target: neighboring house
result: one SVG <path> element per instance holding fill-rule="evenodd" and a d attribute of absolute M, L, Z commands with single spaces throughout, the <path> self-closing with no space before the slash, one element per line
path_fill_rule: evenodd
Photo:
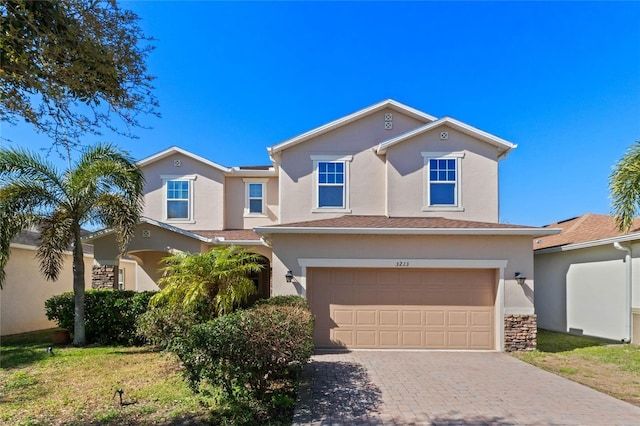
<path fill-rule="evenodd" d="M 549 227 L 563 229 L 560 234 L 534 239 L 534 272 L 536 279 L 535 304 L 538 317 L 538 324 L 541 328 L 575 334 L 601 337 L 621 341 L 640 343 L 640 226 L 640 220 L 635 220 L 629 233 L 623 234 L 616 228 L 614 216 L 587 214 L 549 225 Z"/>
<path fill-rule="evenodd" d="M 40 272 L 39 262 L 36 258 L 36 251 L 39 241 L 39 233 L 31 231 L 24 231 L 11 241 L 10 248 L 10 258 L 5 267 L 5 281 L 0 292 L 0 335 L 14 334 L 56 327 L 56 322 L 46 319 L 44 302 L 52 296 L 73 290 L 73 268 L 71 251 L 65 255 L 63 266 L 57 281 L 47 281 Z M 85 252 L 84 258 L 85 266 L 85 282 L 90 289 L 93 259 L 92 246 L 83 245 Z"/>
<path fill-rule="evenodd" d="M 138 162 L 146 177 L 144 217 L 126 255 L 137 262 L 138 277 L 157 282 L 160 258 L 175 250 L 200 253 L 222 243 L 245 247 L 263 256 L 266 271 L 253 279 L 261 296 L 298 294 L 307 298 L 316 319 L 315 340 L 317 347 L 470 349 L 505 350 L 528 348 L 535 346 L 536 326 L 533 299 L 533 268 L 532 237 L 555 234 L 557 230 L 498 223 L 498 164 L 517 145 L 451 118 L 438 118 L 389 99 L 267 148 L 273 165 L 258 167 L 225 167 L 175 146 Z M 97 263 L 105 270 L 119 265 L 114 233 L 106 229 L 92 235 Z M 517 272 L 528 277 L 521 285 L 514 279 Z"/>

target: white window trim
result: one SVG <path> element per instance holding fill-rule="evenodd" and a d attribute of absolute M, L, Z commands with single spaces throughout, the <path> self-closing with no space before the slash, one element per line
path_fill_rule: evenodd
<path fill-rule="evenodd" d="M 312 193 L 312 213 L 352 213 L 349 204 L 350 197 L 349 194 L 350 179 L 349 164 L 353 159 L 353 155 L 311 155 L 310 157 L 313 162 L 313 174 Z M 319 207 L 318 198 L 318 162 L 344 162 L 344 205 L 342 208 L 330 207 Z"/>
<path fill-rule="evenodd" d="M 465 151 L 461 151 L 457 152 L 420 152 L 424 160 L 423 173 L 423 184 L 424 188 L 423 193 L 423 204 L 422 211 L 428 212 L 431 211 L 461 212 L 465 210 L 462 203 L 462 174 L 461 159 L 463 159 L 465 155 Z M 430 192 L 429 159 L 450 159 L 452 158 L 456 160 L 456 205 L 444 206 L 438 205 L 434 206 L 429 204 Z"/>
<path fill-rule="evenodd" d="M 243 178 L 243 182 L 245 183 L 245 196 L 244 217 L 267 217 L 266 209 L 267 203 L 266 201 L 267 197 L 267 183 L 269 179 L 251 178 Z M 262 213 L 251 213 L 249 208 L 250 206 L 250 193 L 249 188 L 250 184 L 262 184 Z"/>
<path fill-rule="evenodd" d="M 198 175 L 160 175 L 163 182 L 162 188 L 163 194 L 163 215 L 164 221 L 171 223 L 171 222 L 184 223 L 195 223 L 193 212 L 193 206 L 194 182 Z M 188 218 L 184 219 L 168 218 L 167 215 L 167 206 L 168 202 L 167 195 L 167 181 L 189 181 L 188 208 Z"/>

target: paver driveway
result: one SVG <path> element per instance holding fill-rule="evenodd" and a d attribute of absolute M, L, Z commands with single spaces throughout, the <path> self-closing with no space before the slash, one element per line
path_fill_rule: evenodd
<path fill-rule="evenodd" d="M 588 425 L 640 425 L 640 408 L 539 369 L 503 353 L 485 352 L 434 352 L 354 351 L 354 352 L 315 355 L 305 371 L 308 385 L 301 390 L 294 415 L 294 425 L 363 424 L 394 424 L 445 425 L 449 424 Z"/>

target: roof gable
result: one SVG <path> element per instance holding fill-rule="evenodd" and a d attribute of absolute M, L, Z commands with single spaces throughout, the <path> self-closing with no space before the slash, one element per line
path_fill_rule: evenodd
<path fill-rule="evenodd" d="M 405 114 L 416 119 L 427 123 L 435 121 L 437 118 L 391 99 L 386 100 L 370 106 L 316 128 L 290 139 L 273 146 L 267 148 L 269 155 L 272 156 L 277 153 L 291 147 L 304 142 L 310 139 L 341 127 L 369 115 L 387 108 L 389 108 Z"/>
<path fill-rule="evenodd" d="M 380 143 L 376 149 L 376 153 L 380 155 L 386 154 L 387 150 L 395 145 L 445 125 L 497 147 L 499 151 L 499 157 L 503 157 L 509 152 L 517 147 L 517 145 L 457 120 L 450 117 L 444 117 L 437 120 L 398 136 L 392 139 Z"/>
<path fill-rule="evenodd" d="M 206 159 L 183 149 L 176 146 L 173 146 L 165 150 L 152 155 L 141 160 L 137 162 L 138 166 L 143 167 L 175 154 L 180 154 L 195 160 L 199 162 L 215 168 L 223 172 L 227 172 L 231 171 L 231 169 Z"/>

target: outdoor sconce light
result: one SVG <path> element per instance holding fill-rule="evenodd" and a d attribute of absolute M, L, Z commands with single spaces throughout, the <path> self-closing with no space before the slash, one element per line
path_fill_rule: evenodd
<path fill-rule="evenodd" d="M 290 270 L 289 269 L 285 275 L 286 281 L 289 283 L 291 283 L 294 277 L 292 271 Z"/>
<path fill-rule="evenodd" d="M 516 272 L 515 275 L 515 279 L 520 286 L 524 285 L 527 278 L 527 277 L 523 275 L 519 272 Z"/>

